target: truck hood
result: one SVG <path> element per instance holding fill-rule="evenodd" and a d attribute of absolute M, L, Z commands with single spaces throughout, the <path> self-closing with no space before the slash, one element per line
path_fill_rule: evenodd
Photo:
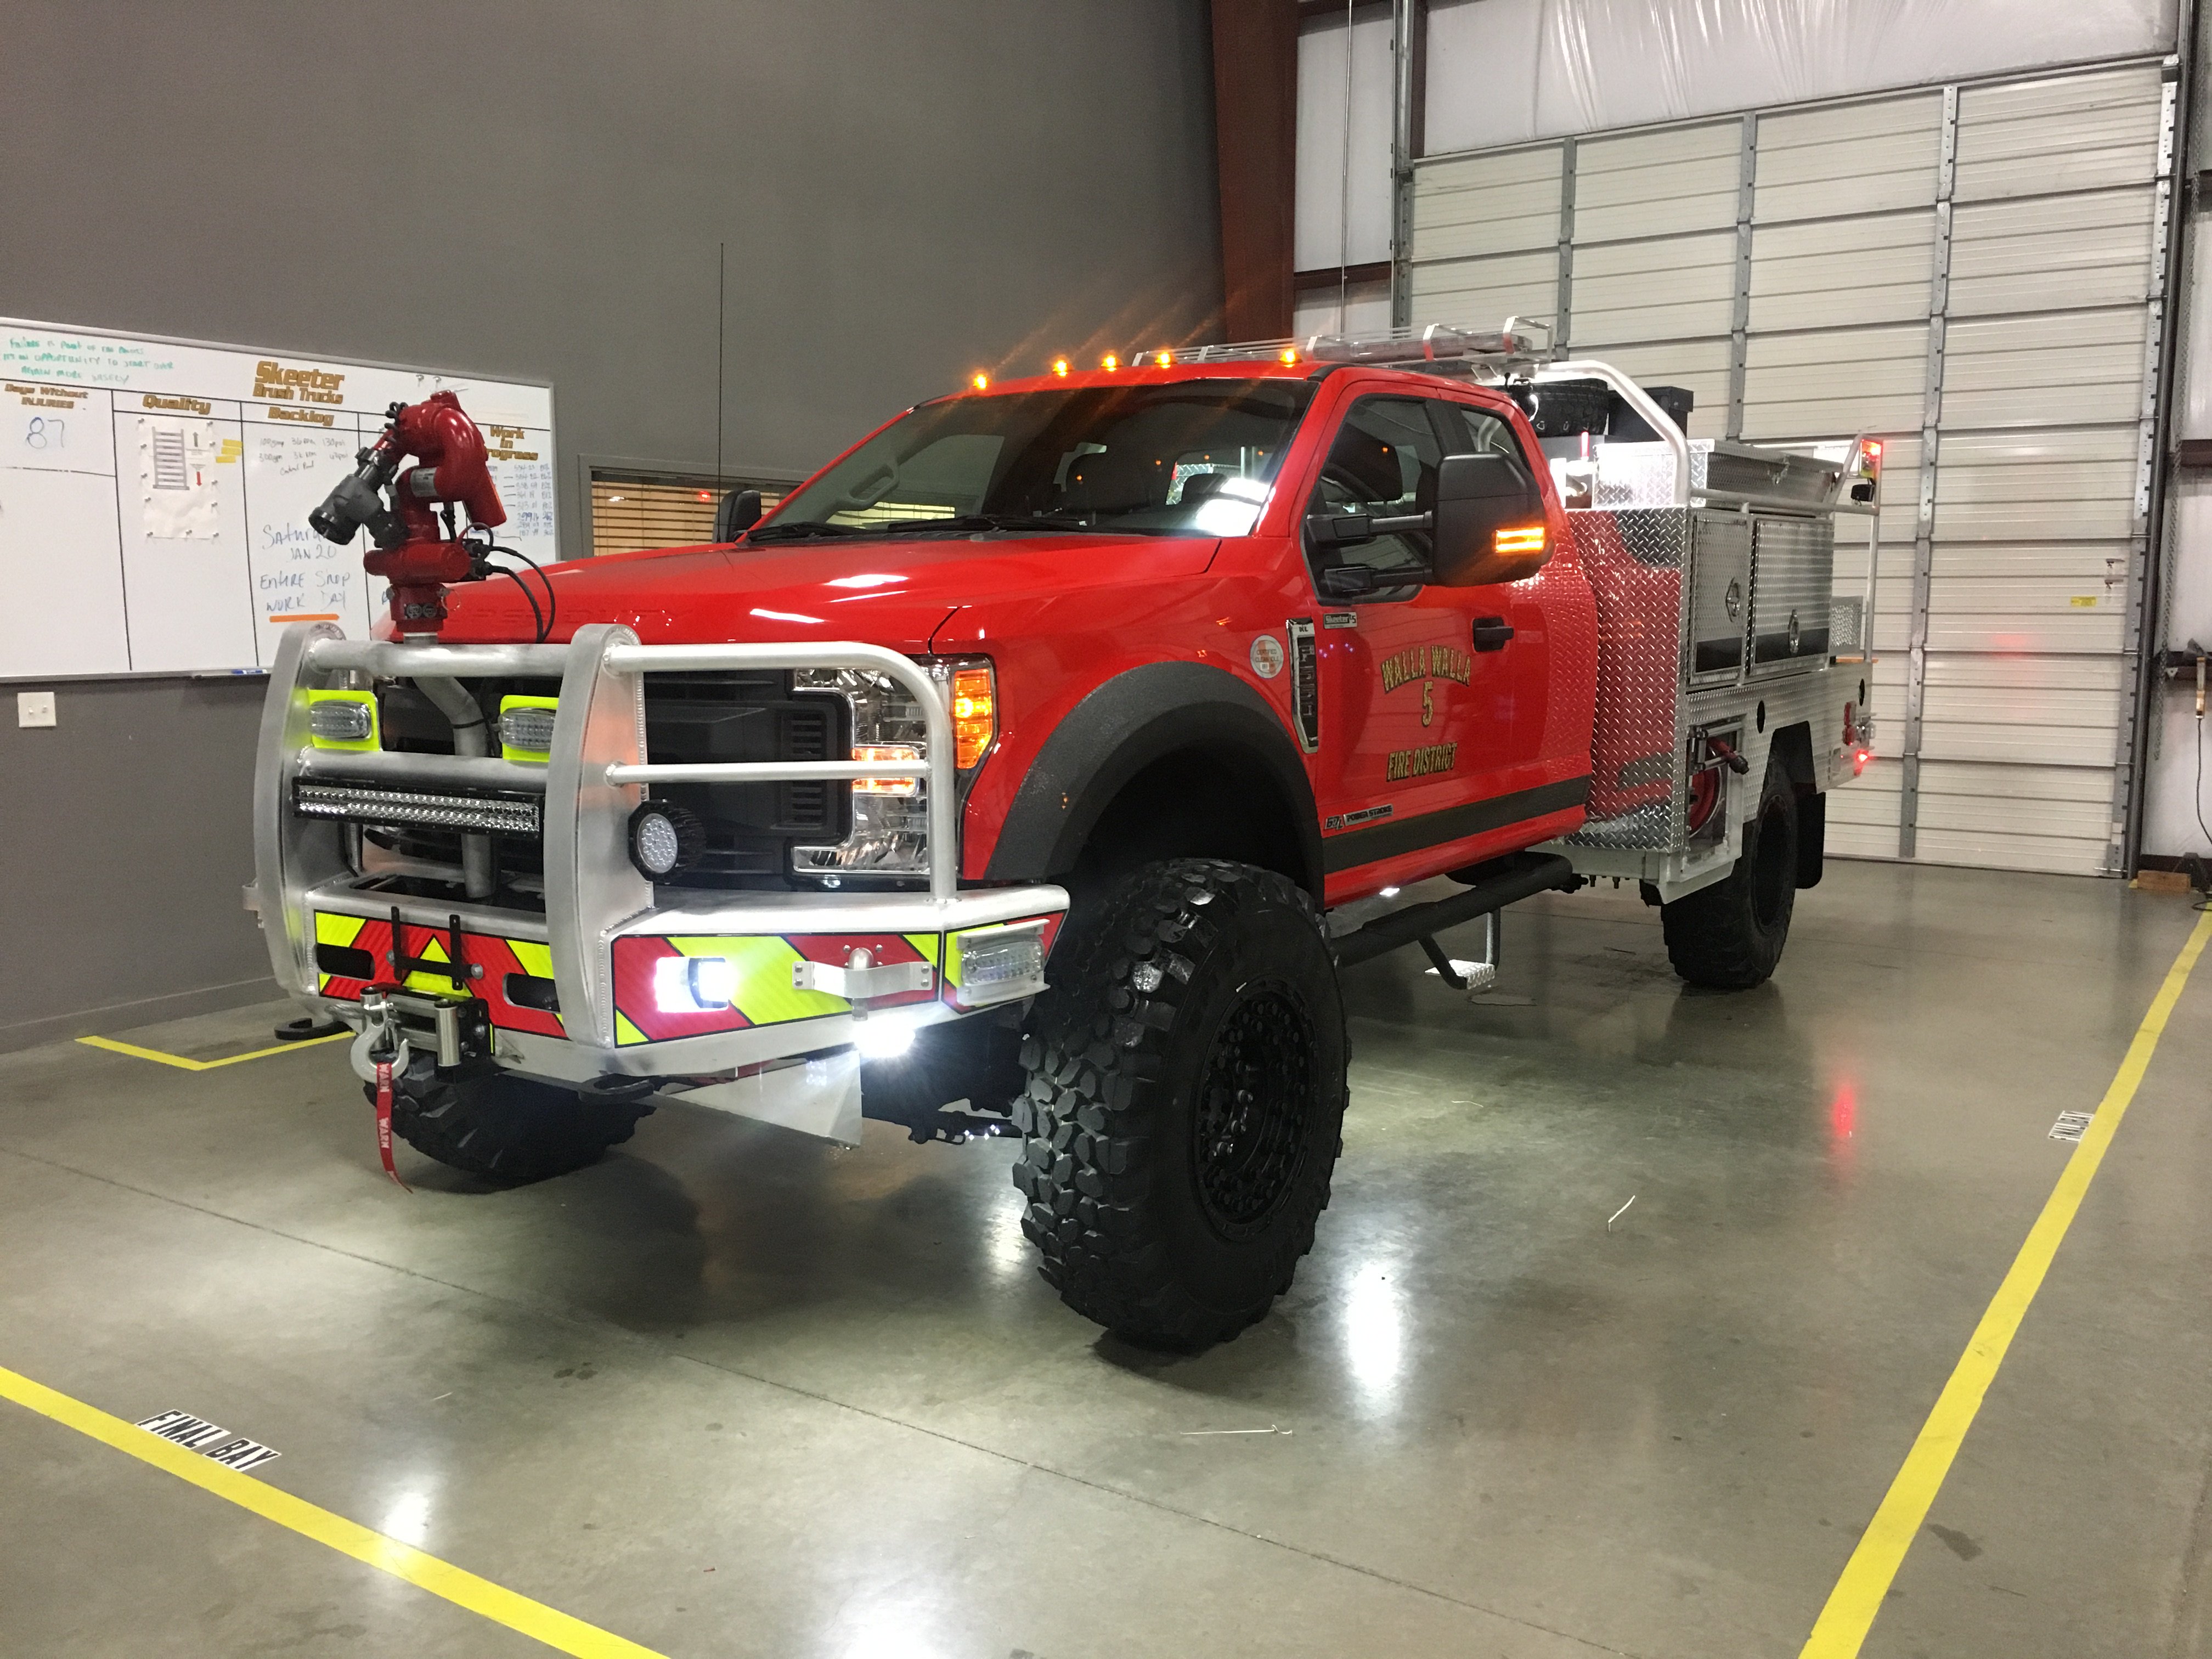
<path fill-rule="evenodd" d="M 643 643 L 762 642 L 803 639 L 855 640 L 921 654 L 951 614 L 963 607 L 1068 596 L 1085 589 L 1151 585 L 1205 573 L 1219 543 L 1206 538 L 1051 534 L 872 542 L 837 541 L 759 548 L 707 546 L 605 556 L 550 567 L 545 574 L 557 611 L 549 638 L 563 642 L 586 623 L 616 623 L 632 628 Z M 527 641 L 538 626 L 517 583 L 497 578 L 448 590 L 450 618 L 441 636 L 447 643 Z M 544 593 L 526 569 L 520 575 L 543 607 Z"/>

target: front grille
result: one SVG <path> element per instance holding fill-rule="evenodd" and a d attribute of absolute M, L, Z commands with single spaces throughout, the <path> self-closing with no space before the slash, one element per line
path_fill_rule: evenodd
<path fill-rule="evenodd" d="M 794 693 L 787 671 L 647 674 L 645 684 L 647 756 L 655 763 L 828 760 L 849 750 L 849 713 L 843 699 L 833 694 Z M 661 784 L 652 788 L 653 798 L 686 807 L 699 816 L 706 830 L 704 857 L 683 878 L 687 884 L 724 887 L 787 886 L 793 843 L 841 840 L 850 832 L 849 789 L 842 785 L 811 781 L 748 784 Z"/>

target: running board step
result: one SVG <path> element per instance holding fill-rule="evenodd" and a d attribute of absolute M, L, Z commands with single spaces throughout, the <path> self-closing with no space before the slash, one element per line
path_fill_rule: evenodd
<path fill-rule="evenodd" d="M 1334 942 L 1340 966 L 1348 967 L 1366 962 L 1406 945 L 1432 940 L 1435 933 L 1498 910 L 1519 900 L 1548 890 L 1571 890 L 1583 884 L 1567 858 L 1523 852 L 1452 874 L 1454 879 L 1465 883 L 1467 890 L 1440 900 L 1406 907 L 1382 916 Z"/>

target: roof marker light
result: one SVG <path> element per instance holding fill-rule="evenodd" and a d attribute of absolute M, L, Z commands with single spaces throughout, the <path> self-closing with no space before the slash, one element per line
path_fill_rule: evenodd
<path fill-rule="evenodd" d="M 1120 366 L 1118 356 L 1112 353 L 1108 353 L 1101 359 L 1101 368 L 1110 372 L 1117 370 Z"/>
<path fill-rule="evenodd" d="M 975 391 L 981 392 L 988 389 L 989 380 L 988 374 L 979 371 L 970 376 L 969 384 Z"/>
<path fill-rule="evenodd" d="M 1171 368 L 1175 361 L 1172 350 L 1164 349 L 1155 353 L 1155 365 L 1162 368 Z"/>
<path fill-rule="evenodd" d="M 1051 367 L 1052 373 L 1057 376 L 1065 377 L 1069 374 L 1070 367 L 1068 360 L 1065 357 L 1054 358 Z"/>
<path fill-rule="evenodd" d="M 1295 365 L 1299 360 L 1299 356 L 1296 349 L 1285 349 L 1279 353 L 1279 361 L 1286 365 Z"/>

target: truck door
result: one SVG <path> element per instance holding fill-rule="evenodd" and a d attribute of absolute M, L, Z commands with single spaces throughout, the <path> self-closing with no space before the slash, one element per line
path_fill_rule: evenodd
<path fill-rule="evenodd" d="M 1431 512 L 1443 453 L 1507 453 L 1528 465 L 1506 420 L 1468 402 L 1381 393 L 1356 399 L 1343 415 L 1307 507 L 1307 553 L 1322 593 L 1318 661 L 1323 734 L 1313 780 L 1326 842 L 1339 832 L 1372 831 L 1327 854 L 1330 868 L 1345 869 L 1488 832 L 1580 802 L 1552 801 L 1551 725 L 1547 595 L 1541 577 L 1475 588 L 1447 588 L 1428 580 L 1434 546 L 1427 531 L 1398 531 L 1341 547 L 1311 535 L 1316 515 L 1401 518 Z M 1365 566 L 1379 586 L 1354 598 L 1331 598 L 1322 575 L 1334 566 Z M 1589 773 L 1589 722 L 1583 719 L 1581 760 L 1565 759 L 1577 776 Z"/>

